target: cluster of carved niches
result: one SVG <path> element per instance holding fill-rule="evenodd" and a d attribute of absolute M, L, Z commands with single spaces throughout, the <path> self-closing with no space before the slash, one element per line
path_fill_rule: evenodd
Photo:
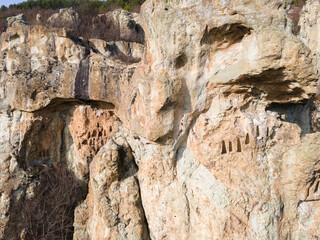
<path fill-rule="evenodd" d="M 45 159 L 50 158 L 50 150 L 48 149 L 44 150 L 37 151 L 38 155 L 37 157 L 41 159 Z"/>
<path fill-rule="evenodd" d="M 107 139 L 109 135 L 112 131 L 112 126 L 105 127 L 101 127 L 99 123 L 97 123 L 97 127 L 94 129 L 90 131 L 90 130 L 86 133 L 85 137 L 81 137 L 82 140 L 78 143 L 78 149 L 82 149 L 85 148 L 90 150 L 86 153 L 91 157 L 95 156 L 101 147 L 106 144 Z"/>
<path fill-rule="evenodd" d="M 260 137 L 260 131 L 259 126 L 256 126 L 255 133 L 255 135 L 254 136 L 249 134 L 250 133 L 246 133 L 245 138 L 236 138 L 235 140 L 231 141 L 227 141 L 223 140 L 221 144 L 221 154 L 225 154 L 233 152 L 241 152 L 243 151 L 245 147 L 250 145 L 250 143 L 255 143 L 257 138 Z M 266 137 L 269 137 L 269 128 L 267 128 Z"/>

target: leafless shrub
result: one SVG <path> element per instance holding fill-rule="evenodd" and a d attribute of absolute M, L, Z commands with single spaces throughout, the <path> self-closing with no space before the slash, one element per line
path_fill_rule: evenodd
<path fill-rule="evenodd" d="M 102 15 L 92 19 L 90 36 L 91 38 L 95 38 L 102 39 L 106 41 L 116 41 L 120 40 L 120 27 L 114 24 L 111 20 L 106 17 L 106 15 Z"/>
<path fill-rule="evenodd" d="M 55 167 L 53 168 L 45 168 L 39 173 L 37 181 L 37 186 L 34 191 L 34 198 L 26 200 L 22 203 L 22 208 L 23 218 L 25 222 L 25 231 L 26 239 L 40 240 L 55 239 L 63 240 L 72 239 L 73 231 L 74 209 L 80 201 L 84 199 L 86 193 L 83 189 L 80 182 L 75 179 L 64 167 Z"/>
<path fill-rule="evenodd" d="M 13 8 L 8 8 L 8 9 L 4 11 L 0 11 L 0 34 L 5 31 L 6 27 L 6 20 L 8 17 L 15 16 L 22 13 L 25 15 L 27 22 L 31 25 L 45 25 L 47 19 L 55 13 L 59 11 L 59 10 L 50 9 L 46 9 L 34 8 L 25 10 Z M 36 21 L 36 17 L 37 13 L 41 15 L 41 19 L 40 22 Z"/>
<path fill-rule="evenodd" d="M 121 39 L 120 32 L 120 26 L 114 23 L 111 19 L 107 19 L 105 14 L 118 8 L 117 6 L 111 6 L 107 8 L 102 11 L 98 11 L 97 9 L 88 7 L 87 5 L 80 5 L 74 9 L 79 13 L 81 19 L 81 23 L 79 27 L 75 30 L 75 37 L 81 37 L 85 39 L 95 38 L 102 39 L 106 41 L 116 41 L 123 40 L 128 41 L 127 36 L 125 39 Z M 60 11 L 57 9 L 46 9 L 34 8 L 25 10 L 13 8 L 10 8 L 4 11 L 0 11 L 0 34 L 5 31 L 6 27 L 6 21 L 7 17 L 15 16 L 23 12 L 27 21 L 30 25 L 47 25 L 47 19 L 55 13 Z M 142 28 L 138 25 L 135 25 L 135 31 L 132 31 L 132 35 L 129 40 L 142 43 L 144 41 L 143 32 Z M 64 27 L 64 23 L 55 22 L 55 27 Z M 132 9 L 135 13 L 140 11 L 140 6 L 137 6 Z M 41 14 L 41 20 L 37 22 L 36 18 L 37 14 Z M 102 14 L 99 17 L 98 14 Z"/>
<path fill-rule="evenodd" d="M 25 15 L 29 24 L 32 25 L 45 25 L 47 21 L 47 19 L 55 13 L 56 13 L 60 10 L 48 9 L 32 8 L 34 9 L 32 9 L 25 11 L 24 12 Z M 41 19 L 40 21 L 36 21 L 36 15 L 39 14 L 41 15 Z"/>
<path fill-rule="evenodd" d="M 140 13 L 141 7 L 141 5 L 138 5 L 134 7 L 131 9 L 131 12 L 138 13 Z"/>
<path fill-rule="evenodd" d="M 289 19 L 291 19 L 294 25 L 295 32 L 298 34 L 300 31 L 300 26 L 298 24 L 300 18 L 300 14 L 303 7 L 305 3 L 305 1 L 301 0 L 297 0 L 291 7 L 288 14 Z"/>

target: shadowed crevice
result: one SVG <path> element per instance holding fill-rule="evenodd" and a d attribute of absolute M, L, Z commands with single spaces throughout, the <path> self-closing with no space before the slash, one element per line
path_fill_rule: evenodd
<path fill-rule="evenodd" d="M 146 233 L 148 237 L 149 238 L 145 240 L 154 239 L 151 236 L 151 231 L 150 233 L 149 225 L 147 219 L 145 210 L 143 206 L 141 191 L 139 179 L 136 178 L 136 180 L 138 187 L 139 193 L 139 197 L 140 201 L 139 202 L 141 206 L 142 211 L 144 219 L 144 221 L 147 233 Z"/>
<path fill-rule="evenodd" d="M 312 99 L 300 104 L 288 103 L 282 104 L 276 103 L 272 103 L 267 106 L 266 111 L 270 111 L 278 113 L 278 119 L 281 121 L 297 124 L 301 129 L 301 135 L 304 136 L 304 135 L 312 132 L 311 122 L 312 100 Z"/>
<path fill-rule="evenodd" d="M 85 58 L 81 60 L 78 71 L 76 77 L 75 81 L 74 94 L 75 98 L 78 99 L 88 100 L 90 99 L 89 92 L 89 80 L 90 60 L 90 56 L 86 56 Z"/>
<path fill-rule="evenodd" d="M 244 37 L 245 36 L 251 34 L 252 29 L 240 23 L 235 23 L 231 24 L 225 24 L 221 26 L 212 28 L 209 31 L 208 26 L 206 29 L 201 40 L 201 45 L 208 44 L 210 45 L 217 42 L 218 46 L 219 46 L 225 43 L 229 46 L 236 43 L 240 42 Z"/>

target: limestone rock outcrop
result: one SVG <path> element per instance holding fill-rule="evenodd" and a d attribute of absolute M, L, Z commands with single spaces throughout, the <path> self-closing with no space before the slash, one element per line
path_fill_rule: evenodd
<path fill-rule="evenodd" d="M 19 15 L 11 17 L 8 17 L 7 20 L 7 27 L 14 27 L 20 25 L 26 25 L 28 24 L 24 15 L 25 14 L 19 14 Z"/>
<path fill-rule="evenodd" d="M 26 220 L 27 202 L 38 197 L 36 190 L 47 169 L 65 169 L 75 182 L 74 186 L 82 186 L 78 201 L 70 203 L 73 239 L 150 239 L 154 240 L 169 239 L 244 239 L 315 239 L 319 236 L 320 192 L 319 184 L 320 174 L 318 151 L 320 144 L 319 58 L 318 45 L 319 1 L 308 1 L 301 13 L 301 32 L 297 36 L 288 17 L 291 1 L 281 0 L 182 1 L 146 0 L 139 15 L 118 10 L 96 18 L 97 27 L 101 22 L 109 26 L 118 25 L 119 38 L 108 41 L 101 36 L 87 40 L 75 37 L 70 29 L 38 26 L 13 26 L 0 36 L 0 212 L 1 226 L 0 239 L 27 239 L 35 227 Z"/>
<path fill-rule="evenodd" d="M 116 37 L 116 40 L 120 40 L 128 42 L 132 42 L 143 43 L 144 41 L 144 32 L 140 24 L 140 17 L 138 14 L 132 13 L 121 9 L 117 9 L 119 10 L 112 11 L 105 14 L 101 14 L 94 18 L 93 18 L 92 22 L 93 30 L 92 28 L 93 35 L 97 38 L 104 39 L 106 40 L 110 38 L 110 35 Z"/>
<path fill-rule="evenodd" d="M 115 140 L 109 140 L 94 159 L 90 167 L 90 172 L 89 193 L 87 199 L 76 209 L 75 228 L 75 232 L 74 239 L 134 239 L 149 240 L 147 225 L 141 203 L 139 184 L 136 174 L 138 169 L 129 146 L 121 136 Z M 115 141 L 119 141 L 118 145 Z"/>
<path fill-rule="evenodd" d="M 308 1 L 302 10 L 301 15 L 299 22 L 301 29 L 299 38 L 304 42 L 304 44 L 310 48 L 315 59 L 317 59 L 317 69 L 320 70 L 320 43 L 318 38 L 320 31 L 319 29 L 320 25 L 319 21 L 320 17 L 319 11 L 320 9 L 320 5 L 319 1 Z M 320 92 L 320 84 L 318 81 L 317 93 L 315 97 L 313 105 L 312 120 L 312 128 L 316 131 L 320 131 L 320 96 L 319 98 Z"/>
<path fill-rule="evenodd" d="M 52 15 L 52 16 L 48 18 L 47 22 L 49 25 L 49 26 L 61 28 L 63 27 L 67 28 L 74 29 L 74 30 L 78 28 L 81 22 L 80 16 L 79 15 L 76 11 L 71 8 L 62 8 L 64 9 L 60 9 L 59 13 L 56 13 Z"/>

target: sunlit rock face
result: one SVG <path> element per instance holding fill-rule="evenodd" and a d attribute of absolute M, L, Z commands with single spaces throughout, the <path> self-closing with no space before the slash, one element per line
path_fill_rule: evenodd
<path fill-rule="evenodd" d="M 0 178 L 2 239 L 28 239 L 32 228 L 25 220 L 25 201 L 38 198 L 36 189 L 43 186 L 39 183 L 44 169 L 62 167 L 82 186 L 81 193 L 71 207 L 72 239 L 246 239 L 316 239 L 319 234 L 320 194 L 319 183 L 320 111 L 318 83 L 320 67 L 318 45 L 319 1 L 308 1 L 300 14 L 300 33 L 296 34 L 288 16 L 291 1 L 209 1 L 178 1 L 146 0 L 139 15 L 117 10 L 94 20 L 98 23 L 109 18 L 120 26 L 122 40 L 109 42 L 99 39 L 76 39 L 70 29 L 35 26 L 14 26 L 1 35 L 0 44 L 1 173 Z"/>

